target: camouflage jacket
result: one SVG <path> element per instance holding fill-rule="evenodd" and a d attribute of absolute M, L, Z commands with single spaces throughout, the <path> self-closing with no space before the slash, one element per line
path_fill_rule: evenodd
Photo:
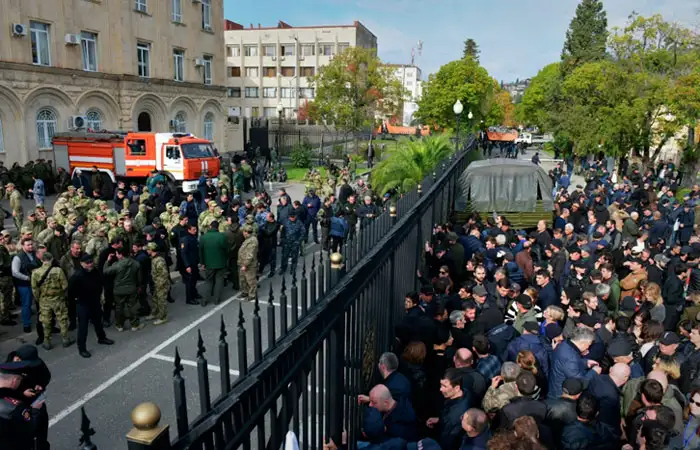
<path fill-rule="evenodd" d="M 510 403 L 512 399 L 519 396 L 518 390 L 515 382 L 507 382 L 497 388 L 489 387 L 484 397 L 482 405 L 485 412 L 492 412 L 500 410 L 505 406 Z"/>
<path fill-rule="evenodd" d="M 151 269 L 151 274 L 156 290 L 163 291 L 167 292 L 170 286 L 170 280 L 169 271 L 165 261 L 163 257 L 159 255 L 152 258 Z"/>
<path fill-rule="evenodd" d="M 22 212 L 21 198 L 21 194 L 15 189 L 10 195 L 9 199 L 10 201 L 10 206 L 12 210 L 13 211 Z"/>
<path fill-rule="evenodd" d="M 49 299 L 61 299 L 65 298 L 65 294 L 68 286 L 67 279 L 63 271 L 58 266 L 45 264 L 32 272 L 31 281 L 31 285 L 34 296 L 41 301 Z M 50 271 L 44 282 L 40 285 L 39 284 L 47 271 Z"/>
<path fill-rule="evenodd" d="M 258 242 L 257 238 L 253 235 L 249 235 L 244 241 L 239 250 L 238 255 L 238 266 L 241 267 L 245 266 L 247 268 L 254 264 L 257 264 L 258 246 Z"/>

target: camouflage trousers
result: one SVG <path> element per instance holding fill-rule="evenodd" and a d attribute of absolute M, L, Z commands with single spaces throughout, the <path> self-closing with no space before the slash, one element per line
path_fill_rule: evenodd
<path fill-rule="evenodd" d="M 249 267 L 246 267 L 246 271 L 239 271 L 239 276 L 240 290 L 243 295 L 247 295 L 250 300 L 254 299 L 257 294 L 257 262 L 253 262 L 255 263 L 251 263 Z"/>
<path fill-rule="evenodd" d="M 116 322 L 115 324 L 117 328 L 124 328 L 124 322 L 128 320 L 133 328 L 139 325 L 139 318 L 137 313 L 138 301 L 137 292 L 129 295 L 114 295 L 115 307 L 115 316 Z"/>
<path fill-rule="evenodd" d="M 62 297 L 48 297 L 42 298 L 38 301 L 39 309 L 39 316 L 44 332 L 44 338 L 47 343 L 51 341 L 52 318 L 52 314 L 55 314 L 60 330 L 61 335 L 64 339 L 68 338 L 69 319 L 68 318 L 68 309 L 65 297 L 61 296 Z"/>
<path fill-rule="evenodd" d="M 14 306 L 14 297 L 13 286 L 11 277 L 0 277 L 0 321 L 4 320 L 9 319 L 10 313 Z"/>
<path fill-rule="evenodd" d="M 24 216 L 22 211 L 17 211 L 15 216 L 14 214 L 13 219 L 13 221 L 15 226 L 18 231 L 18 233 L 21 229 L 22 224 L 24 219 Z"/>
<path fill-rule="evenodd" d="M 167 299 L 169 290 L 169 286 L 155 286 L 152 296 L 152 314 L 155 319 L 162 320 L 167 320 Z"/>

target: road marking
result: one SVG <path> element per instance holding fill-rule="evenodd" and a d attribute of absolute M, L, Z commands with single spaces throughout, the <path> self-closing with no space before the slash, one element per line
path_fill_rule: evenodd
<path fill-rule="evenodd" d="M 240 292 L 212 309 L 149 352 L 134 362 L 94 389 L 83 396 L 74 403 L 61 411 L 51 418 L 49 424 L 49 428 L 55 425 L 69 415 L 84 405 L 89 401 L 110 387 L 118 381 L 140 366 L 186 334 L 240 297 Z"/>
<path fill-rule="evenodd" d="M 175 363 L 175 358 L 164 355 L 159 354 L 155 354 L 150 356 L 151 358 L 171 363 Z M 181 364 L 186 366 L 197 367 L 197 362 L 191 360 L 181 359 Z M 209 364 L 207 366 L 209 371 L 220 373 L 221 369 L 220 366 Z M 231 369 L 229 371 L 230 375 L 239 376 L 239 371 Z"/>

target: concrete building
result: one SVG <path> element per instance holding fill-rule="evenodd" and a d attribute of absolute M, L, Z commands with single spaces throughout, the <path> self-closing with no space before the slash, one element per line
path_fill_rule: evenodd
<path fill-rule="evenodd" d="M 160 131 L 174 130 L 191 132 L 202 137 L 212 138 L 219 149 L 224 147 L 227 117 L 223 102 L 226 96 L 225 75 L 223 0 L 118 0 L 2 0 L 0 4 L 0 160 L 8 164 L 39 158 L 52 159 L 51 140 L 54 133 L 68 130 L 82 119 L 90 129 Z"/>
<path fill-rule="evenodd" d="M 308 78 L 318 73 L 319 68 L 329 63 L 333 56 L 352 46 L 377 48 L 377 37 L 358 21 L 350 25 L 294 27 L 282 21 L 275 27 L 247 27 L 227 20 L 225 32 L 228 98 L 227 104 L 231 118 L 240 117 L 278 117 L 277 106 L 282 104 L 284 118 L 295 118 L 299 107 L 315 98 L 315 90 Z"/>
<path fill-rule="evenodd" d="M 401 119 L 404 126 L 410 126 L 414 114 L 418 109 L 418 102 L 422 96 L 422 73 L 420 68 L 414 65 L 394 64 L 388 64 L 388 66 L 394 69 L 394 75 L 402 84 L 408 95 L 404 99 L 403 111 Z"/>

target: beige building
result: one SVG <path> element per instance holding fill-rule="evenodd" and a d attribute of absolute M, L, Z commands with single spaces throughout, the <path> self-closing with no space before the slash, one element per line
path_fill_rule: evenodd
<path fill-rule="evenodd" d="M 315 99 L 315 89 L 308 79 L 317 73 L 319 68 L 329 63 L 333 56 L 352 46 L 377 49 L 377 37 L 358 21 L 350 25 L 294 27 L 280 21 L 276 27 L 255 27 L 251 24 L 249 28 L 226 20 L 225 40 L 226 44 L 226 80 L 229 112 L 229 116 L 260 117 L 277 117 L 280 104 L 285 118 L 296 118 L 297 111 L 304 103 Z"/>
<path fill-rule="evenodd" d="M 400 81 L 406 92 L 406 96 L 404 100 L 402 116 L 402 122 L 404 126 L 409 126 L 413 120 L 413 116 L 418 109 L 418 102 L 422 96 L 422 72 L 419 66 L 402 64 L 387 64 L 387 66 L 393 69 L 395 78 Z"/>
<path fill-rule="evenodd" d="M 51 159 L 51 138 L 54 133 L 73 129 L 163 131 L 184 131 L 212 139 L 219 149 L 223 149 L 227 124 L 225 102 L 223 0 L 0 0 L 0 159 L 9 164 L 38 158 Z"/>

